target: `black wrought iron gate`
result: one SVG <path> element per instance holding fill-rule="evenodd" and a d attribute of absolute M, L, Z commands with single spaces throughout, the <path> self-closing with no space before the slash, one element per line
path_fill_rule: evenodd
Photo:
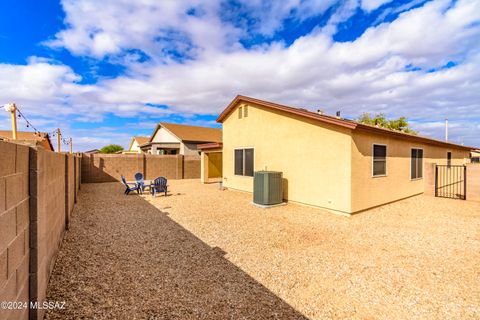
<path fill-rule="evenodd" d="M 439 197 L 466 200 L 466 166 L 462 165 L 436 165 L 435 174 L 435 196 Z"/>

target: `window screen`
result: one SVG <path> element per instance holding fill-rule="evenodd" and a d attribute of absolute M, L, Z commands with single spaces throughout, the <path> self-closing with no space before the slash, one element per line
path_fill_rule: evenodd
<path fill-rule="evenodd" d="M 415 179 L 422 178 L 423 176 L 423 150 L 421 149 L 412 149 L 411 152 L 411 179 Z"/>
<path fill-rule="evenodd" d="M 452 158 L 452 154 L 451 152 L 447 152 L 447 166 L 451 166 Z"/>
<path fill-rule="evenodd" d="M 373 176 L 379 176 L 386 175 L 386 146 L 380 145 L 374 145 L 373 148 Z"/>
<path fill-rule="evenodd" d="M 243 175 L 243 157 L 244 153 L 243 149 L 239 149 L 241 150 L 235 150 L 235 162 L 234 167 L 235 165 L 234 172 L 235 170 L 235 175 Z"/>
<path fill-rule="evenodd" d="M 241 119 L 242 119 L 242 114 L 243 110 L 242 112 L 242 107 L 239 107 L 238 112 L 238 118 Z"/>
<path fill-rule="evenodd" d="M 254 149 L 245 149 L 244 151 L 244 155 L 245 159 L 244 160 L 245 168 L 244 175 L 247 176 L 253 176 L 254 166 Z"/>
<path fill-rule="evenodd" d="M 243 115 L 244 117 L 248 117 L 248 107 L 246 104 L 243 108 L 244 110 L 244 114 Z"/>

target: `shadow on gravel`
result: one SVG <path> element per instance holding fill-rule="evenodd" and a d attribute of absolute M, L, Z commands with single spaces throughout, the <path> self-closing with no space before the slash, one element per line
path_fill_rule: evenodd
<path fill-rule="evenodd" d="M 80 318 L 115 319 L 308 319 L 242 270 L 224 258 L 225 253 L 221 248 L 209 246 L 141 197 L 134 195 L 126 197 L 122 195 L 123 189 L 119 183 L 83 184 L 69 232 L 65 238 L 50 281 L 48 296 L 48 301 L 66 301 L 66 310 L 48 310 L 45 319 L 76 319 Z"/>

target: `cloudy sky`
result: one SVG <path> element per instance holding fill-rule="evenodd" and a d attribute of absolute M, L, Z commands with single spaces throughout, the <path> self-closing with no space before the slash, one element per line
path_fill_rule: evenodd
<path fill-rule="evenodd" d="M 76 150 L 98 148 L 111 142 L 127 147 L 132 135 L 149 135 L 158 121 L 217 126 L 215 118 L 238 93 L 311 110 L 321 109 L 333 115 L 339 109 L 345 117 L 356 118 L 363 112 L 384 112 L 389 117 L 407 116 L 414 128 L 424 135 L 443 139 L 444 118 L 450 119 L 450 140 L 480 147 L 480 0 L 399 1 L 379 0 L 336 1 L 332 0 L 237 1 L 193 0 L 189 1 L 127 0 L 29 0 L 0 2 L 0 104 L 15 101 L 30 121 L 41 131 L 49 132 L 60 126 L 66 137 L 73 137 Z M 1 111 L 0 128 L 9 128 L 8 113 Z M 19 119 L 20 128 L 25 129 L 24 122 Z"/>

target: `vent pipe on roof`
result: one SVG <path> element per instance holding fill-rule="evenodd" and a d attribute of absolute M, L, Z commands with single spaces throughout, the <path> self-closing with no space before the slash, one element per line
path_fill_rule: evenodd
<path fill-rule="evenodd" d="M 338 111 L 336 113 L 336 118 L 339 119 L 340 119 L 341 115 L 341 113 L 342 112 Z"/>
<path fill-rule="evenodd" d="M 448 119 L 445 119 L 445 141 L 448 142 Z"/>

